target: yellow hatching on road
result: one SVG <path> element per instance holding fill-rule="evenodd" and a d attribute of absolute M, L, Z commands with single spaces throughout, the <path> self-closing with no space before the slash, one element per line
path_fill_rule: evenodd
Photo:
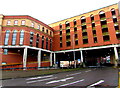
<path fill-rule="evenodd" d="M 118 88 L 120 88 L 120 71 L 119 73 L 119 77 L 118 84 Z"/>

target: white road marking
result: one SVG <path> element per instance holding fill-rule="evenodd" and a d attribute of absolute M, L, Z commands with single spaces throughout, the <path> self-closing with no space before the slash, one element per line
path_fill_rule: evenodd
<path fill-rule="evenodd" d="M 75 77 L 68 77 L 70 78 L 66 78 L 58 80 L 51 81 L 46 83 L 47 84 L 55 83 L 58 82 L 62 81 L 66 81 L 70 79 L 73 79 Z"/>
<path fill-rule="evenodd" d="M 30 78 L 26 79 L 27 80 L 33 80 L 43 78 L 52 77 L 54 75 L 49 75 L 47 76 L 43 76 Z"/>
<path fill-rule="evenodd" d="M 90 88 L 94 86 L 95 86 L 104 82 L 104 80 L 101 80 L 97 82 L 93 84 L 92 84 L 86 88 Z"/>
<path fill-rule="evenodd" d="M 80 82 L 84 81 L 84 79 L 83 79 L 69 83 L 65 84 L 55 87 L 52 88 L 57 88 L 70 85 Z"/>
<path fill-rule="evenodd" d="M 92 70 L 86 70 L 88 71 L 84 71 L 86 72 L 90 72 Z"/>
<path fill-rule="evenodd" d="M 77 73 L 66 75 L 67 76 L 71 76 L 79 74 L 81 74 L 81 72 Z"/>
<path fill-rule="evenodd" d="M 56 77 L 51 78 L 45 79 L 33 81 L 25 82 L 29 84 L 30 83 L 32 83 L 44 81 L 54 79 L 58 78 Z"/>

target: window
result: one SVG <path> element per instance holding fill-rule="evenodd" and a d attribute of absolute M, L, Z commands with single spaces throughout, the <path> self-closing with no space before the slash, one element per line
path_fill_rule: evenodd
<path fill-rule="evenodd" d="M 6 65 L 7 63 L 6 62 L 2 62 L 2 65 Z"/>
<path fill-rule="evenodd" d="M 46 33 L 48 33 L 48 30 L 46 30 Z"/>
<path fill-rule="evenodd" d="M 5 40 L 4 45 L 8 45 L 9 38 L 10 32 L 9 30 L 6 30 Z"/>
<path fill-rule="evenodd" d="M 62 31 L 60 31 L 60 35 L 62 35 Z"/>
<path fill-rule="evenodd" d="M 9 19 L 7 22 L 7 25 L 10 25 L 11 23 L 11 21 Z"/>
<path fill-rule="evenodd" d="M 33 42 L 34 33 L 32 32 L 30 32 L 30 46 L 32 46 Z"/>
<path fill-rule="evenodd" d="M 50 30 L 50 34 L 52 37 L 52 32 Z"/>
<path fill-rule="evenodd" d="M 39 34 L 35 35 L 37 36 L 36 41 L 36 47 L 39 47 Z"/>
<path fill-rule="evenodd" d="M 83 44 L 88 44 L 88 39 L 83 39 Z"/>
<path fill-rule="evenodd" d="M 18 25 L 18 20 L 15 20 L 14 23 L 14 25 Z"/>
<path fill-rule="evenodd" d="M 100 20 L 106 20 L 105 16 L 106 18 L 105 13 L 104 11 L 103 11 L 101 11 L 99 12 Z"/>
<path fill-rule="evenodd" d="M 44 36 L 42 36 L 42 48 L 44 48 Z"/>
<path fill-rule="evenodd" d="M 65 24 L 66 24 L 66 27 L 69 27 L 70 25 L 70 24 L 67 20 Z"/>
<path fill-rule="evenodd" d="M 94 16 L 92 14 L 90 17 L 91 19 L 92 24 L 94 21 Z"/>
<path fill-rule="evenodd" d="M 21 23 L 21 25 L 25 25 L 25 20 L 22 20 Z"/>
<path fill-rule="evenodd" d="M 34 27 L 34 23 L 32 21 L 31 26 L 32 27 Z"/>
<path fill-rule="evenodd" d="M 46 49 L 48 49 L 48 38 L 46 38 Z"/>
<path fill-rule="evenodd" d="M 44 27 L 42 27 L 42 32 L 44 32 Z"/>
<path fill-rule="evenodd" d="M 50 39 L 50 50 L 52 50 L 52 39 Z"/>
<path fill-rule="evenodd" d="M 76 22 L 76 19 L 74 19 L 73 21 L 74 23 L 74 27 L 77 23 Z"/>
<path fill-rule="evenodd" d="M 71 42 L 69 41 L 67 42 L 66 43 L 67 47 L 71 46 Z"/>
<path fill-rule="evenodd" d="M 62 24 L 59 24 L 59 28 L 62 29 Z"/>
<path fill-rule="evenodd" d="M 39 24 L 37 29 L 40 29 L 40 25 Z"/>
<path fill-rule="evenodd" d="M 62 43 L 60 43 L 60 48 L 62 48 Z"/>
<path fill-rule="evenodd" d="M 82 24 L 86 23 L 86 19 L 83 15 L 81 18 L 81 24 Z"/>
<path fill-rule="evenodd" d="M 13 32 L 12 41 L 12 45 L 15 45 L 16 43 L 17 31 L 15 29 Z"/>
<path fill-rule="evenodd" d="M 75 40 L 75 45 L 78 45 L 78 40 Z"/>
<path fill-rule="evenodd" d="M 4 49 L 4 53 L 2 54 L 7 55 L 8 53 L 8 49 Z"/>
<path fill-rule="evenodd" d="M 20 43 L 18 44 L 23 45 L 24 37 L 24 31 L 22 29 L 20 32 Z"/>
<path fill-rule="evenodd" d="M 111 11 L 112 15 L 116 15 L 115 9 L 111 9 Z"/>
<path fill-rule="evenodd" d="M 77 27 L 75 27 L 74 30 L 74 32 L 77 32 Z"/>

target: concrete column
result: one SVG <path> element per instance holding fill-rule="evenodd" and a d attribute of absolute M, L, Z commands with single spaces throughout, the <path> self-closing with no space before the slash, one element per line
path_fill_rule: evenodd
<path fill-rule="evenodd" d="M 26 67 L 27 59 L 27 47 L 24 48 L 23 59 L 23 68 L 27 68 Z M 23 69 L 25 70 L 27 69 Z"/>
<path fill-rule="evenodd" d="M 83 62 L 83 54 L 82 50 L 80 50 L 81 58 L 81 62 Z"/>
<path fill-rule="evenodd" d="M 41 50 L 39 50 L 38 53 L 38 70 L 41 66 Z"/>
<path fill-rule="evenodd" d="M 114 51 L 115 57 L 115 66 L 118 66 L 118 54 L 117 49 L 118 48 L 114 47 Z"/>
<path fill-rule="evenodd" d="M 54 52 L 54 66 L 56 63 L 56 54 Z"/>
<path fill-rule="evenodd" d="M 50 53 L 50 66 L 52 66 L 52 53 Z"/>

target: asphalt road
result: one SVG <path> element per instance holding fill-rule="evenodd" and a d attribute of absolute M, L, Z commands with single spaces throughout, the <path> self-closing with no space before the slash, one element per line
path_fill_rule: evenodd
<path fill-rule="evenodd" d="M 70 87 L 75 88 L 96 88 L 92 86 L 99 86 L 99 88 L 101 88 L 101 86 L 103 86 L 102 88 L 116 88 L 114 87 L 118 86 L 118 70 L 113 68 L 108 67 L 110 68 L 92 68 L 84 69 L 77 71 L 67 72 L 55 74 L 49 75 L 41 76 L 26 78 L 11 79 L 7 80 L 3 80 L 3 85 L 4 87 L 2 88 L 7 88 L 7 86 L 13 86 L 9 88 L 20 88 L 17 86 L 22 86 L 22 88 L 50 88 L 48 87 L 55 88 L 72 88 Z"/>

